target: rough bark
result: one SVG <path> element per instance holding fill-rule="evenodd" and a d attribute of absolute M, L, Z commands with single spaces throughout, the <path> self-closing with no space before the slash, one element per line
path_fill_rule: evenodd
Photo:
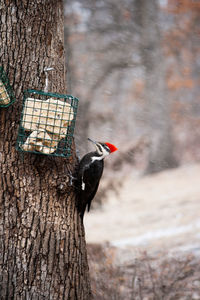
<path fill-rule="evenodd" d="M 1 19 L 0 24 L 0 63 L 4 68 L 9 76 L 10 82 L 14 89 L 16 101 L 12 107 L 0 109 L 0 246 L 0 299 L 7 299 L 90 299 L 90 289 L 84 229 L 76 209 L 74 188 L 69 183 L 68 172 L 74 172 L 76 162 L 75 149 L 70 159 L 57 158 L 34 154 L 26 153 L 22 156 L 16 151 L 15 146 L 22 104 L 23 90 L 28 88 L 43 89 L 45 84 L 44 67 L 49 66 L 56 68 L 49 74 L 50 90 L 54 92 L 62 93 L 66 92 L 65 86 L 63 4 L 61 0 L 56 1 L 40 0 L 31 1 L 23 0 L 2 0 L 0 6 Z"/>
<path fill-rule="evenodd" d="M 136 20 L 141 28 L 141 51 L 142 59 L 145 70 L 145 85 L 144 96 L 146 105 L 147 117 L 147 121 L 149 128 L 149 135 L 151 140 L 150 145 L 150 149 L 147 169 L 146 173 L 154 173 L 169 168 L 177 166 L 177 162 L 174 156 L 172 133 L 170 114 L 170 101 L 168 97 L 165 79 L 165 66 L 162 52 L 161 35 L 158 25 L 158 5 L 157 0 L 136 0 Z"/>

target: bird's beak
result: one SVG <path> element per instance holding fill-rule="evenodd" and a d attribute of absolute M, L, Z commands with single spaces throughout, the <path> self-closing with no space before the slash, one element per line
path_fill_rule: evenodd
<path fill-rule="evenodd" d="M 88 138 L 89 141 L 95 144 L 98 142 L 91 140 L 93 139 Z"/>

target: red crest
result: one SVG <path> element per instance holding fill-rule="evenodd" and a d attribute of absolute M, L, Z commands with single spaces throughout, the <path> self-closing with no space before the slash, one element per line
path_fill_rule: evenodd
<path fill-rule="evenodd" d="M 119 149 L 114 145 L 106 142 L 105 144 L 109 147 L 111 153 Z"/>

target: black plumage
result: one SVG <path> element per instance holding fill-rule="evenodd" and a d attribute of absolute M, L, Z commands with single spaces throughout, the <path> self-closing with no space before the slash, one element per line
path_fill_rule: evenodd
<path fill-rule="evenodd" d="M 96 152 L 91 152 L 87 154 L 81 159 L 81 160 L 79 164 L 77 185 L 78 184 L 77 188 L 78 196 L 78 207 L 82 220 L 86 209 L 87 206 L 88 211 L 90 210 L 91 202 L 95 195 L 96 194 L 103 171 L 104 165 L 104 161 L 102 156 Z"/>

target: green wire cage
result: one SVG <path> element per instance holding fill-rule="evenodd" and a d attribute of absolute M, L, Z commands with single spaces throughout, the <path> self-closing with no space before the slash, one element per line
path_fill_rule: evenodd
<path fill-rule="evenodd" d="M 7 107 L 11 105 L 15 100 L 12 89 L 9 83 L 9 80 L 6 73 L 5 72 L 2 66 L 0 66 L 0 107 Z"/>
<path fill-rule="evenodd" d="M 70 95 L 65 95 L 33 90 L 28 90 L 24 92 L 24 97 L 23 106 L 17 140 L 17 151 L 26 152 L 56 156 L 67 157 L 71 156 L 71 147 L 75 125 L 78 103 L 78 99 Z"/>

